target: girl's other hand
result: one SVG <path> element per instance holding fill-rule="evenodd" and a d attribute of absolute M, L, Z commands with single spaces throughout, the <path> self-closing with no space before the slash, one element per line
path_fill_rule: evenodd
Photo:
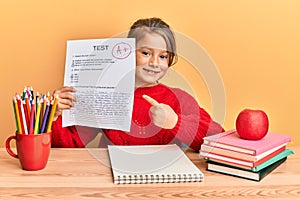
<path fill-rule="evenodd" d="M 62 111 L 65 110 L 72 108 L 77 100 L 73 94 L 70 93 L 76 92 L 75 88 L 66 86 L 63 87 L 58 89 L 53 92 L 53 96 L 57 96 L 58 97 L 58 101 L 56 110 L 54 116 L 54 120 L 53 118 L 54 122 L 60 114 L 61 116 Z"/>

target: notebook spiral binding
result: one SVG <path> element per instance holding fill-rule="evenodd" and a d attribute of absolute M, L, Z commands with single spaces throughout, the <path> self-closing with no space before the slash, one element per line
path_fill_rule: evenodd
<path fill-rule="evenodd" d="M 132 184 L 151 183 L 167 183 L 186 182 L 202 182 L 204 178 L 201 174 L 169 174 L 165 175 L 134 175 L 122 176 L 118 176 L 114 179 L 114 183 L 117 184 Z"/>

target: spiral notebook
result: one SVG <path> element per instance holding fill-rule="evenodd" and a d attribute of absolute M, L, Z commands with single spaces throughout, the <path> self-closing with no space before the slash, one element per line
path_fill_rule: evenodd
<path fill-rule="evenodd" d="M 132 146 L 118 146 L 108 145 L 108 151 L 112 170 L 114 183 L 117 184 L 125 184 L 148 183 L 158 183 L 181 182 L 202 182 L 204 179 L 204 175 L 192 162 L 176 144 L 172 144 L 168 145 L 154 145 Z"/>

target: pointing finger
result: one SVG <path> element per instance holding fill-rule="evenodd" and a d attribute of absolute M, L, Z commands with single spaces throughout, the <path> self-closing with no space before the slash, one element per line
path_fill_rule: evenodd
<path fill-rule="evenodd" d="M 153 106 L 154 106 L 159 104 L 156 100 L 147 95 L 143 95 L 143 98 L 147 101 Z"/>

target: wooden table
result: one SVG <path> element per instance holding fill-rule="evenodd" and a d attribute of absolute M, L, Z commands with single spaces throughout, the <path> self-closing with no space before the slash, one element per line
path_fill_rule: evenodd
<path fill-rule="evenodd" d="M 278 199 L 300 199 L 300 147 L 293 148 L 295 154 L 288 157 L 287 161 L 266 177 L 261 182 L 257 182 L 206 171 L 206 163 L 195 152 L 187 152 L 188 157 L 201 169 L 205 176 L 204 182 L 196 183 L 176 183 L 142 184 L 129 184 L 117 185 L 113 184 L 112 176 L 108 156 L 106 149 L 52 149 L 48 163 L 45 169 L 38 171 L 28 171 L 22 170 L 18 160 L 13 158 L 8 155 L 5 149 L 0 149 L 0 199 L 31 199 L 35 198 L 48 199 L 110 199 L 199 199 Z"/>

